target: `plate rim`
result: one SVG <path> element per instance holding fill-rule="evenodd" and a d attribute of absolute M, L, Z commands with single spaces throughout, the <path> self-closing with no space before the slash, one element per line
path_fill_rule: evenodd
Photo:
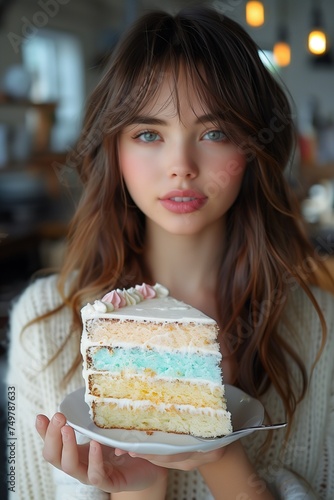
<path fill-rule="evenodd" d="M 206 441 L 198 439 L 194 436 L 186 436 L 194 442 L 187 444 L 178 444 L 153 441 L 150 441 L 151 436 L 144 431 L 121 429 L 110 429 L 109 432 L 121 431 L 128 432 L 135 436 L 144 436 L 144 441 L 121 441 L 117 438 L 105 436 L 107 429 L 101 429 L 94 424 L 89 414 L 89 407 L 84 398 L 85 390 L 84 385 L 65 396 L 59 406 L 59 411 L 65 415 L 68 425 L 81 434 L 102 444 L 112 447 L 121 449 L 125 451 L 146 454 L 153 454 L 166 455 L 194 451 L 211 451 L 225 446 L 254 432 L 254 429 L 248 429 L 241 433 L 235 433 L 243 427 L 235 428 L 231 434 L 219 438 Z M 230 406 L 227 400 L 231 399 L 231 394 L 239 398 L 241 403 L 243 402 L 250 403 L 256 406 L 258 411 L 256 424 L 262 424 L 264 419 L 264 407 L 260 401 L 249 395 L 239 388 L 229 384 L 225 384 L 225 389 L 228 412 Z M 84 426 L 76 423 L 67 410 L 69 405 L 71 405 L 77 398 L 82 405 L 82 409 L 86 414 L 83 418 L 89 419 L 89 424 Z M 168 438 L 169 434 L 159 431 L 154 431 L 155 437 L 160 434 Z M 231 412 L 232 422 L 233 424 L 233 412 Z"/>

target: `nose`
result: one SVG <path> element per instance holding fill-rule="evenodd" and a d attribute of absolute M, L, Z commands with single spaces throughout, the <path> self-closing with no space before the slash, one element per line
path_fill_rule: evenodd
<path fill-rule="evenodd" d="M 195 159 L 194 152 L 190 146 L 185 144 L 173 145 L 170 153 L 168 171 L 170 177 L 178 177 L 188 179 L 192 179 L 198 176 L 198 165 Z"/>

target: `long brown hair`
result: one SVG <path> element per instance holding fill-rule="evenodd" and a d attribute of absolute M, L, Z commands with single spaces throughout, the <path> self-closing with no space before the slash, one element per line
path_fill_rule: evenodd
<path fill-rule="evenodd" d="M 237 23 L 210 8 L 185 8 L 174 16 L 161 12 L 152 12 L 140 18 L 124 36 L 112 54 L 108 68 L 89 101 L 83 131 L 73 157 L 83 183 L 83 196 L 70 228 L 68 252 L 59 280 L 59 289 L 66 304 L 73 310 L 75 327 L 70 334 L 80 336 L 80 322 L 79 311 L 84 302 L 113 288 L 130 286 L 150 279 L 142 258 L 145 247 L 145 218 L 132 201 L 122 181 L 118 163 L 117 146 L 118 134 L 154 96 L 166 72 L 173 73 L 175 82 L 181 65 L 203 103 L 231 141 L 243 152 L 247 160 L 247 167 L 239 196 L 227 215 L 226 243 L 217 282 L 217 300 L 221 332 L 238 362 L 239 369 L 235 383 L 248 392 L 258 397 L 272 384 L 280 395 L 289 419 L 307 387 L 307 373 L 296 351 L 277 333 L 292 278 L 306 291 L 318 313 L 325 333 L 324 320 L 308 286 L 315 282 L 315 273 L 304 274 L 299 264 L 309 258 L 317 259 L 302 229 L 284 172 L 291 158 L 294 141 L 294 129 L 290 103 L 277 80 L 262 63 L 257 45 Z M 302 387 L 294 387 L 286 360 L 288 356 L 294 360 L 302 376 Z M 71 287 L 68 293 L 64 291 L 71 275 Z M 73 370 L 81 362 L 79 351 Z"/>

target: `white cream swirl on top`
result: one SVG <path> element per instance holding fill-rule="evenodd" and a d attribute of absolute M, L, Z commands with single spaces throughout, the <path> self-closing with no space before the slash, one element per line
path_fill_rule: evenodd
<path fill-rule="evenodd" d="M 95 311 L 103 313 L 112 312 L 117 309 L 137 304 L 147 299 L 167 297 L 169 295 L 169 291 L 162 285 L 157 283 L 153 286 L 144 283 L 141 285 L 137 285 L 128 289 L 119 289 L 113 290 L 104 295 L 101 300 L 95 300 L 93 307 Z"/>

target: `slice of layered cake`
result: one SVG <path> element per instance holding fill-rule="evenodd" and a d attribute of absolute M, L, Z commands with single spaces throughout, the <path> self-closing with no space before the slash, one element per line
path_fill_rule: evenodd
<path fill-rule="evenodd" d="M 97 426 L 104 428 L 118 428 L 143 430 L 149 432 L 156 430 L 205 437 L 214 437 L 229 434 L 232 430 L 230 413 L 226 409 L 221 369 L 221 357 L 217 340 L 218 328 L 215 321 L 192 307 L 169 296 L 167 289 L 160 285 L 151 286 L 143 284 L 127 290 L 114 290 L 92 304 L 88 304 L 82 309 L 83 331 L 81 343 L 81 351 L 83 358 L 83 372 L 86 388 L 85 398 L 89 406 L 92 419 Z"/>

